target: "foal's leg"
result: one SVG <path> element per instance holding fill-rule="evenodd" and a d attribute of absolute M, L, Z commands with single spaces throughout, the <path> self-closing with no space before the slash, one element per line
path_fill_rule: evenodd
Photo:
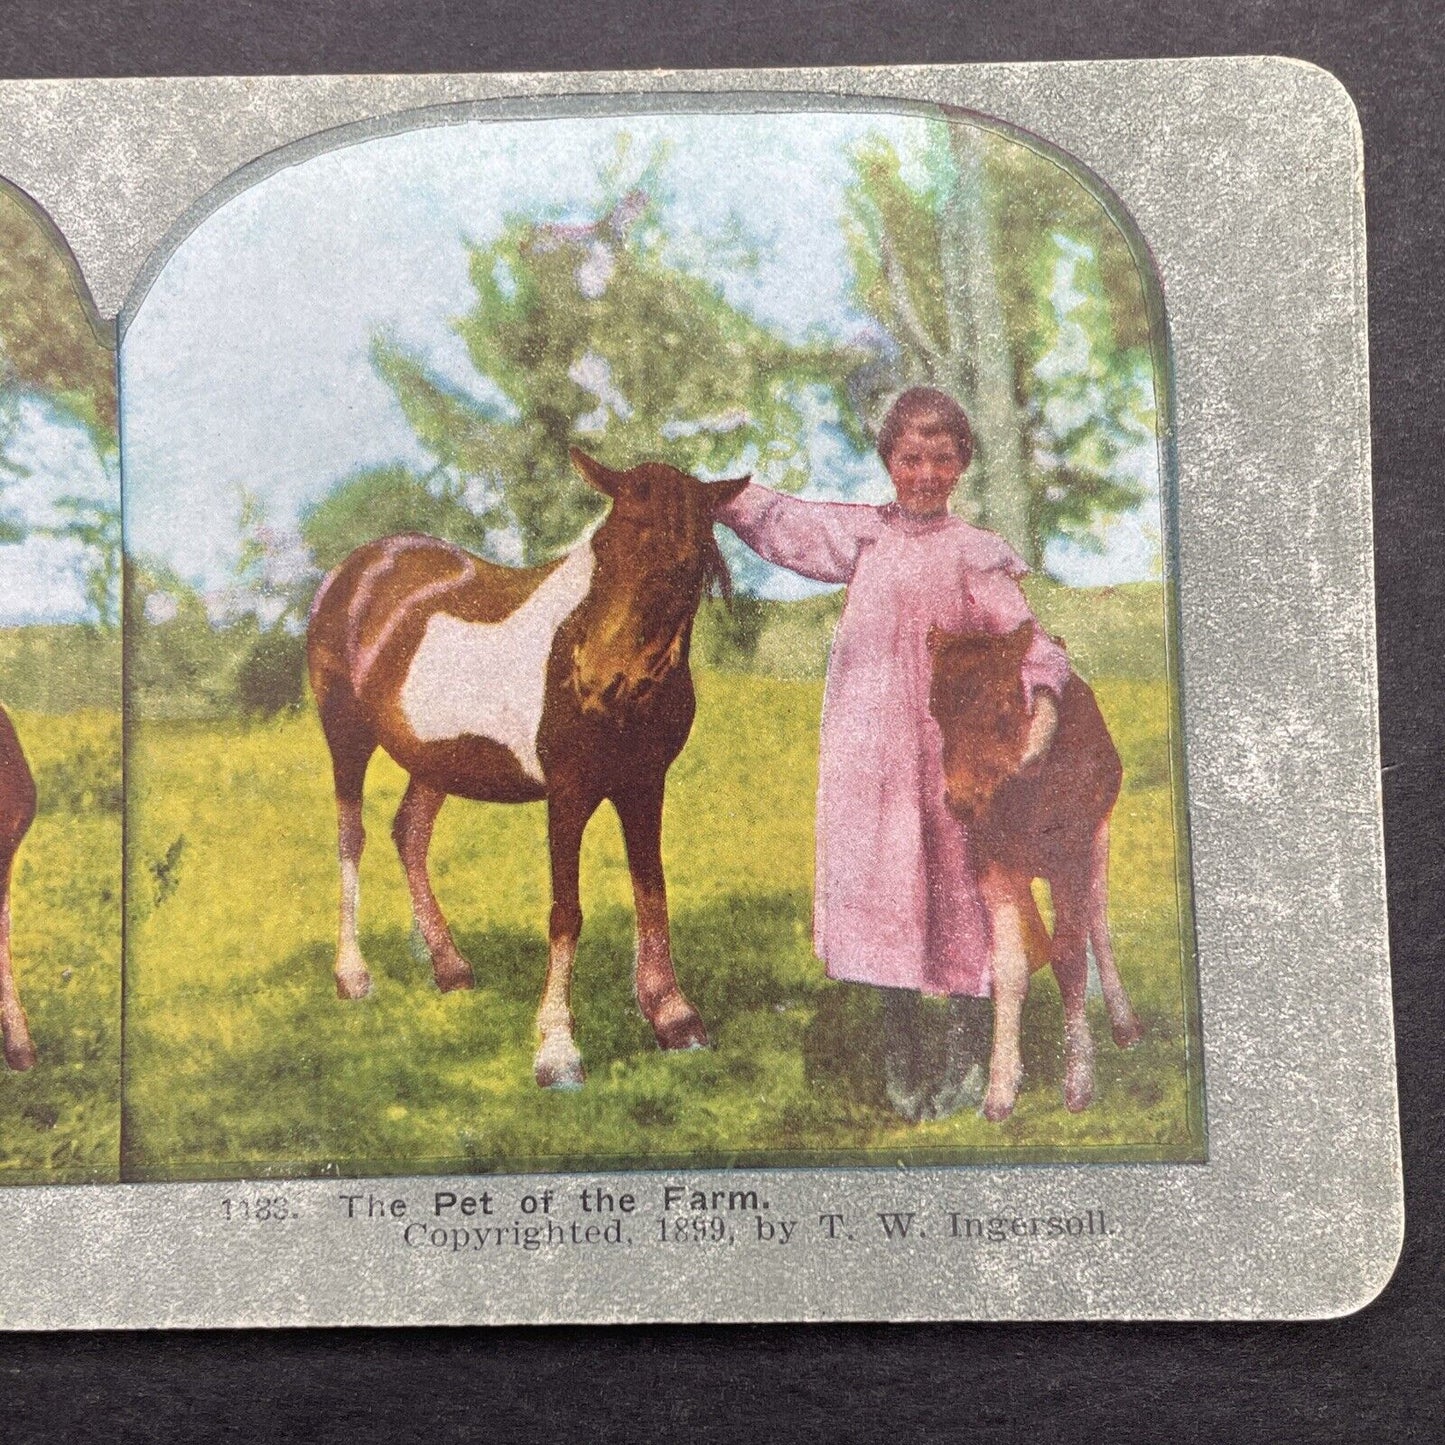
<path fill-rule="evenodd" d="M 0 1032 L 3 1036 L 3 1050 L 5 1062 L 11 1070 L 22 1071 L 30 1068 L 36 1063 L 37 1053 L 29 1032 L 27 1019 L 21 1005 L 13 976 L 10 946 L 11 917 L 10 906 L 10 886 L 13 855 L 0 857 Z"/>
<path fill-rule="evenodd" d="M 1066 1107 L 1073 1112 L 1080 1112 L 1088 1106 L 1093 1096 L 1093 1042 L 1086 1015 L 1088 899 L 1087 882 L 1081 879 L 1053 880 L 1051 887 L 1055 911 L 1055 925 L 1052 964 L 1062 997 L 1064 1012 L 1065 1071 L 1064 1092 Z"/>
<path fill-rule="evenodd" d="M 1029 881 L 1002 869 L 990 866 L 984 870 L 978 882 L 990 917 L 992 938 L 991 957 L 994 1027 L 989 1082 L 983 1110 L 986 1119 L 998 1123 L 1012 1112 L 1022 1077 L 1020 1041 L 1022 1009 L 1027 995 L 1030 974 L 1026 932 L 1027 910 L 1033 903 L 1022 896 L 1029 891 Z"/>
<path fill-rule="evenodd" d="M 1131 1048 L 1143 1038 L 1144 1028 L 1134 1011 L 1117 969 L 1108 924 L 1108 883 L 1109 825 L 1106 817 L 1100 824 L 1092 841 L 1089 868 L 1088 929 L 1094 952 L 1102 991 L 1111 1022 L 1114 1041 L 1120 1048 Z"/>
<path fill-rule="evenodd" d="M 475 979 L 471 966 L 457 949 L 428 877 L 427 857 L 435 821 L 447 795 L 412 778 L 394 820 L 392 835 L 405 870 L 416 927 L 425 943 L 431 957 L 435 982 L 442 992 L 473 988 Z"/>
<path fill-rule="evenodd" d="M 549 931 L 549 958 L 543 994 L 537 1017 L 539 1045 L 534 1061 L 534 1076 L 539 1087 L 570 1090 L 582 1087 L 586 1072 L 573 1036 L 574 1020 L 569 1006 L 572 974 L 582 921 L 579 885 L 579 864 L 582 836 L 599 800 L 560 793 L 549 800 L 548 824 L 553 900 Z"/>
<path fill-rule="evenodd" d="M 623 828 L 634 892 L 637 926 L 635 989 L 639 1006 L 653 1029 L 659 1045 L 666 1050 L 708 1047 L 708 1035 L 700 1016 L 681 991 L 676 978 L 670 945 L 670 928 L 661 851 L 661 830 L 665 773 L 613 797 Z"/>

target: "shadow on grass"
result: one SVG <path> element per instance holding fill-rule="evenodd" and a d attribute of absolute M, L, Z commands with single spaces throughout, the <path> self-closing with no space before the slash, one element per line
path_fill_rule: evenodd
<path fill-rule="evenodd" d="M 888 1110 L 883 1090 L 882 992 L 870 985 L 824 984 L 817 990 L 813 1017 L 802 1037 L 804 1073 L 811 1085 L 873 1109 Z M 1137 1106 L 1152 1107 L 1161 1101 L 1165 1091 L 1151 1067 L 1126 1067 L 1129 1058 L 1151 1066 L 1157 1056 L 1167 1056 L 1168 1067 L 1179 1068 L 1179 1031 L 1164 1019 L 1141 1013 L 1146 1039 L 1138 1050 L 1123 1054 L 1113 1045 L 1108 1019 L 1101 1003 L 1090 1000 L 1089 1018 L 1095 1041 L 1097 1073 L 1111 1080 L 1118 1074 L 1121 1086 Z M 1061 1000 L 1051 974 L 1036 974 L 1024 1008 L 1020 1044 L 1026 1072 L 1024 1089 L 1061 1094 L 1064 1072 L 1063 1013 Z M 938 1077 L 943 1070 L 947 1008 L 944 999 L 927 999 L 922 1003 L 921 1048 L 924 1075 Z"/>
<path fill-rule="evenodd" d="M 400 1169 L 435 1155 L 417 1136 L 455 1129 L 457 1157 L 472 1156 L 471 1132 L 485 1133 L 492 1168 L 501 1144 L 518 1160 L 539 1153 L 538 1127 L 564 1106 L 597 1116 L 600 1153 L 615 1114 L 624 1134 L 668 1130 L 703 1096 L 753 1089 L 758 1068 L 747 1052 L 758 1031 L 792 1021 L 773 1044 L 790 1043 L 823 979 L 807 948 L 805 893 L 727 899 L 677 915 L 672 935 L 680 982 L 707 1022 L 715 1048 L 693 1056 L 661 1055 L 633 994 L 634 925 L 630 909 L 600 909 L 585 922 L 572 989 L 578 1039 L 593 1078 L 581 1097 L 544 1095 L 533 1083 L 534 1020 L 546 969 L 547 943 L 541 932 L 507 927 L 457 933 L 457 944 L 473 964 L 476 991 L 439 995 L 428 962 L 401 928 L 366 932 L 360 941 L 373 977 L 373 993 L 363 1002 L 344 1003 L 333 994 L 331 945 L 311 943 L 266 968 L 251 968 L 210 989 L 191 984 L 163 1000 L 130 998 L 130 1098 L 125 1166 L 127 1177 L 233 1172 L 236 1165 L 345 1163 L 362 1157 Z"/>
<path fill-rule="evenodd" d="M 17 860 L 15 974 L 39 1057 L 34 1069 L 19 1074 L 0 1065 L 0 1184 L 108 1181 L 118 1178 L 120 1121 L 120 1026 L 118 868 L 106 860 L 119 855 L 118 828 L 44 818 L 39 821 Z"/>
<path fill-rule="evenodd" d="M 403 929 L 371 932 L 362 939 L 375 984 L 364 1002 L 344 1003 L 333 995 L 330 945 L 310 944 L 268 967 L 236 976 L 209 996 L 185 989 L 131 1017 L 130 1108 L 125 1173 L 130 1179 L 331 1172 L 342 1174 L 634 1167 L 870 1149 L 884 1136 L 896 1155 L 900 1123 L 882 1100 L 881 993 L 871 987 L 828 982 L 810 950 L 807 895 L 799 891 L 726 898 L 678 913 L 672 931 L 679 978 L 706 1021 L 714 1047 L 697 1053 L 661 1054 L 633 998 L 633 919 L 629 909 L 598 910 L 583 927 L 572 1002 L 590 1079 L 580 1094 L 538 1091 L 530 1068 L 547 950 L 541 931 L 505 927 L 461 932 L 456 940 L 475 968 L 476 992 L 440 995 Z M 1025 1093 L 1061 1113 L 1062 1019 L 1057 990 L 1046 973 L 1035 980 L 1024 1018 Z M 1130 1104 L 1148 1110 L 1160 1101 L 1154 1070 L 1178 1068 L 1178 1040 L 1156 1039 L 1134 1056 L 1116 1055 L 1097 1003 L 1091 1009 L 1103 1077 L 1127 1081 Z M 946 1006 L 934 999 L 926 1004 L 934 1068 L 940 1067 Z M 1017 1119 L 986 1143 L 996 1149 L 1023 1138 Z"/>

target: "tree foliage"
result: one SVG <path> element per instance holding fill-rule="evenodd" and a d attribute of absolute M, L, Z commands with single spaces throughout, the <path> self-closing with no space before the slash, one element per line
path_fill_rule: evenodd
<path fill-rule="evenodd" d="M 158 562 L 126 558 L 125 617 L 128 707 L 138 716 L 148 718 L 221 714 L 234 706 L 237 673 L 247 651 L 232 634 L 235 626 L 217 626 L 198 591 L 171 569 Z"/>
<path fill-rule="evenodd" d="M 114 478 L 118 465 L 118 429 L 115 354 L 97 331 L 61 241 L 52 235 L 29 206 L 0 184 L 0 469 L 14 474 L 21 470 L 7 452 L 27 399 L 41 403 L 58 419 L 82 428 L 107 475 Z M 0 513 L 0 543 L 22 542 L 30 531 L 71 541 L 80 552 L 83 588 L 93 621 L 108 632 L 118 627 L 120 618 L 121 526 L 119 503 L 68 495 L 55 501 L 56 523 L 28 530 L 17 516 Z"/>
<path fill-rule="evenodd" d="M 394 337 L 377 338 L 373 360 L 446 483 L 441 492 L 469 507 L 497 547 L 510 534 L 529 563 L 571 541 L 602 510 L 602 499 L 575 476 L 567 460 L 568 446 L 582 444 L 619 467 L 652 457 L 707 476 L 746 466 L 763 471 L 770 483 L 794 490 L 806 480 L 807 388 L 840 388 L 846 367 L 841 349 L 829 342 L 797 344 L 776 334 L 726 299 L 720 284 L 686 257 L 702 250 L 665 226 L 661 150 L 629 181 L 625 142 L 590 215 L 576 221 L 530 214 L 510 215 L 493 243 L 469 246 L 469 274 L 476 301 L 455 323 L 477 375 L 477 386 L 458 387 Z M 746 266 L 748 257 L 734 245 L 731 261 Z M 713 238 L 713 261 L 727 238 Z"/>
<path fill-rule="evenodd" d="M 238 553 L 225 585 L 202 592 L 173 569 L 153 559 L 127 559 L 126 622 L 130 687 L 138 715 L 146 717 L 267 716 L 300 706 L 304 696 L 306 615 L 319 575 L 299 534 L 272 526 L 260 495 L 243 487 L 237 492 Z"/>
<path fill-rule="evenodd" d="M 1152 437 L 1154 422 L 1150 326 L 1143 281 L 1133 252 L 1102 204 L 1060 164 L 1019 142 L 979 127 L 937 122 L 919 152 L 908 156 L 878 135 L 855 146 L 844 220 L 855 300 L 877 328 L 872 358 L 849 377 L 854 408 L 876 427 L 888 395 L 908 385 L 931 384 L 955 391 L 976 420 L 994 418 L 991 431 L 981 428 L 979 461 L 970 475 L 985 522 L 998 525 L 998 514 L 1018 519 L 1007 531 L 1036 566 L 1054 537 L 1093 546 L 1095 522 L 1136 505 L 1143 492 L 1125 464 L 1127 453 Z M 991 396 L 989 367 L 1001 358 L 1004 397 Z M 1001 470 L 1020 495 L 1012 500 L 997 496 Z"/>
<path fill-rule="evenodd" d="M 482 550 L 486 545 L 489 527 L 496 524 L 495 512 L 471 510 L 454 478 L 445 472 L 431 479 L 417 475 L 402 464 L 363 469 L 344 479 L 323 498 L 302 510 L 300 532 L 320 574 L 333 570 L 357 547 L 380 536 L 413 531 L 441 538 L 472 550 Z"/>
<path fill-rule="evenodd" d="M 86 428 L 100 450 L 112 452 L 116 449 L 117 407 L 114 351 L 104 343 L 92 324 L 73 270 L 67 261 L 62 242 L 50 234 L 30 208 L 0 186 L 0 390 L 37 395 Z"/>
<path fill-rule="evenodd" d="M 61 519 L 57 524 L 33 529 L 37 533 L 67 540 L 77 544 L 82 552 L 81 579 L 88 610 L 102 631 L 115 631 L 120 625 L 120 592 L 122 572 L 122 517 L 118 503 L 68 495 L 56 499 L 54 506 Z"/>

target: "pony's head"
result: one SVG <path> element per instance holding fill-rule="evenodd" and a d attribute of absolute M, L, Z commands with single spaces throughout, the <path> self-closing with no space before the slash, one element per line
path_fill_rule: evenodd
<path fill-rule="evenodd" d="M 972 823 L 984 812 L 1002 784 L 1018 771 L 1026 751 L 1030 720 L 1021 673 L 1022 664 L 1032 642 L 1033 624 L 1027 621 L 1012 633 L 997 635 L 969 633 L 955 634 L 933 626 L 926 641 L 933 660 L 929 707 L 942 732 L 945 799 L 950 811 L 966 823 Z"/>
<path fill-rule="evenodd" d="M 685 657 L 690 629 L 703 594 L 714 586 L 725 596 L 730 592 L 729 574 L 713 533 L 714 513 L 743 489 L 749 478 L 705 483 L 667 464 L 647 461 L 624 472 L 614 472 L 574 447 L 569 456 L 582 478 L 613 501 L 610 512 L 591 540 L 597 564 L 586 607 L 586 625 L 572 655 L 573 684 L 584 712 L 606 712 L 619 705 L 642 702 Z"/>

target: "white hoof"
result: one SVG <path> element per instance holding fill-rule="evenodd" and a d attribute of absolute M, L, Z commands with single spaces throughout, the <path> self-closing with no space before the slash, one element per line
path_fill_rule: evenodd
<path fill-rule="evenodd" d="M 1092 1102 L 1094 1086 L 1094 1050 L 1091 1036 L 1086 1032 L 1072 1041 L 1066 1041 L 1066 1061 L 1064 1091 L 1065 1104 L 1068 1110 L 1075 1113 L 1082 1112 Z"/>
<path fill-rule="evenodd" d="M 990 1122 L 1001 1122 L 1009 1117 L 1013 1112 L 1016 1095 L 1007 1091 L 995 1091 L 991 1089 L 985 1098 L 982 1111 L 984 1118 Z"/>
<path fill-rule="evenodd" d="M 991 1073 L 989 1084 L 982 1108 L 983 1117 L 990 1122 L 1000 1122 L 1006 1119 L 1013 1113 L 1018 1093 L 1023 1081 L 1022 1069 L 1000 1073 Z"/>
<path fill-rule="evenodd" d="M 544 1036 L 534 1060 L 534 1076 L 538 1086 L 545 1089 L 572 1091 L 580 1089 L 585 1081 L 585 1071 L 580 1053 L 569 1033 L 558 1030 Z"/>
<path fill-rule="evenodd" d="M 345 1000 L 359 1000 L 368 996 L 372 987 L 371 977 L 364 965 L 337 966 L 334 974 L 337 996 Z"/>

